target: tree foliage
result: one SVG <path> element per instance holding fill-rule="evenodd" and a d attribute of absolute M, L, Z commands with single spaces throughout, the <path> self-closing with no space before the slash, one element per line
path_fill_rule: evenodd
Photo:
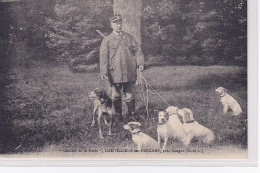
<path fill-rule="evenodd" d="M 24 59 L 36 59 L 42 57 L 42 56 L 47 57 L 49 52 L 48 48 L 46 45 L 46 41 L 48 41 L 48 36 L 45 17 L 53 17 L 54 13 L 53 7 L 56 1 L 50 0 L 44 0 L 40 1 L 36 0 L 22 0 L 18 2 L 6 3 L 0 4 L 4 6 L 3 14 L 1 14 L 2 20 L 0 20 L 1 27 L 2 35 L 0 32 L 0 42 L 4 41 L 5 45 L 9 45 L 9 47 L 14 47 L 17 49 L 23 49 L 29 53 Z"/>
<path fill-rule="evenodd" d="M 246 65 L 246 51 L 247 39 L 246 30 L 247 24 L 246 11 L 247 5 L 245 0 L 192 0 L 162 0 L 158 1 L 154 0 L 144 0 L 143 25 L 143 46 L 147 55 L 160 55 L 165 59 L 176 64 L 199 64 L 203 65 L 214 64 L 233 64 Z"/>
<path fill-rule="evenodd" d="M 80 64 L 83 65 L 88 64 L 92 64 L 97 63 L 98 59 L 98 49 L 101 43 L 102 37 L 96 32 L 97 28 L 107 34 L 110 28 L 108 18 L 109 15 L 110 17 L 113 13 L 112 8 L 112 1 L 102 0 L 65 0 L 67 1 L 62 0 L 57 2 L 55 8 L 56 16 L 53 18 L 48 18 L 47 21 L 49 28 L 49 33 L 50 41 L 47 42 L 47 44 L 56 54 L 58 59 L 63 61 L 68 60 L 73 67 L 75 67 Z"/>
<path fill-rule="evenodd" d="M 246 66 L 247 58 L 247 15 L 247 0 L 147 0 L 143 0 L 143 7 L 141 24 L 142 46 L 148 62 L 158 63 L 164 61 L 168 63 L 179 64 L 186 64 L 209 65 L 215 64 L 226 65 L 242 65 Z M 91 0 L 57 0 L 55 8 L 56 16 L 47 20 L 50 40 L 47 45 L 56 53 L 58 59 L 63 60 L 68 60 L 74 66 L 92 64 L 98 63 L 98 51 L 102 37 L 96 33 L 96 28 L 107 34 L 111 31 L 108 19 L 113 13 L 113 0 L 99 0 L 95 1 Z"/>

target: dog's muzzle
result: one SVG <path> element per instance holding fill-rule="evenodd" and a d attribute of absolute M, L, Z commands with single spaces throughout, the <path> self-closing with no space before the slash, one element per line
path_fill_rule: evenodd
<path fill-rule="evenodd" d="M 158 124 L 158 125 L 162 125 L 166 123 L 167 121 L 165 119 L 161 119 L 161 120 Z"/>

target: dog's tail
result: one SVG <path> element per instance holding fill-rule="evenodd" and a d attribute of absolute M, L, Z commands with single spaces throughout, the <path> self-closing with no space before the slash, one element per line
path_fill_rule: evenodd
<path fill-rule="evenodd" d="M 233 115 L 237 116 L 241 114 L 242 114 L 242 110 L 240 106 L 239 105 L 238 110 L 234 111 L 233 114 Z"/>
<path fill-rule="evenodd" d="M 203 138 L 202 141 L 203 143 L 207 145 L 211 144 L 214 139 L 215 139 L 215 138 L 214 134 L 211 130 L 209 134 L 208 132 L 208 135 Z"/>
<path fill-rule="evenodd" d="M 188 147 L 191 142 L 191 141 L 193 137 L 192 135 L 188 134 L 187 136 L 182 138 L 182 140 L 181 140 L 183 144 L 187 147 Z"/>

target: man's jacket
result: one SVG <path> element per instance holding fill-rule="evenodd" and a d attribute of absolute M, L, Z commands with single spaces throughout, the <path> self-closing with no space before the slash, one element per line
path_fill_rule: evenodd
<path fill-rule="evenodd" d="M 112 33 L 104 38 L 101 44 L 100 51 L 100 75 L 108 75 L 111 79 L 113 83 L 134 82 L 137 78 L 137 74 L 136 70 L 138 65 L 144 65 L 144 57 L 142 52 L 140 46 L 133 36 L 127 33 L 123 32 L 119 35 Z"/>

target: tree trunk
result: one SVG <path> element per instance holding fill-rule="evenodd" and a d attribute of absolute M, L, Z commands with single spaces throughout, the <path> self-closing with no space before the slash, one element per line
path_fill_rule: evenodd
<path fill-rule="evenodd" d="M 141 35 L 140 31 L 141 23 L 140 25 L 141 16 L 142 0 L 114 0 L 114 14 L 121 14 L 123 19 L 123 31 L 127 32 L 133 35 L 141 45 Z"/>

